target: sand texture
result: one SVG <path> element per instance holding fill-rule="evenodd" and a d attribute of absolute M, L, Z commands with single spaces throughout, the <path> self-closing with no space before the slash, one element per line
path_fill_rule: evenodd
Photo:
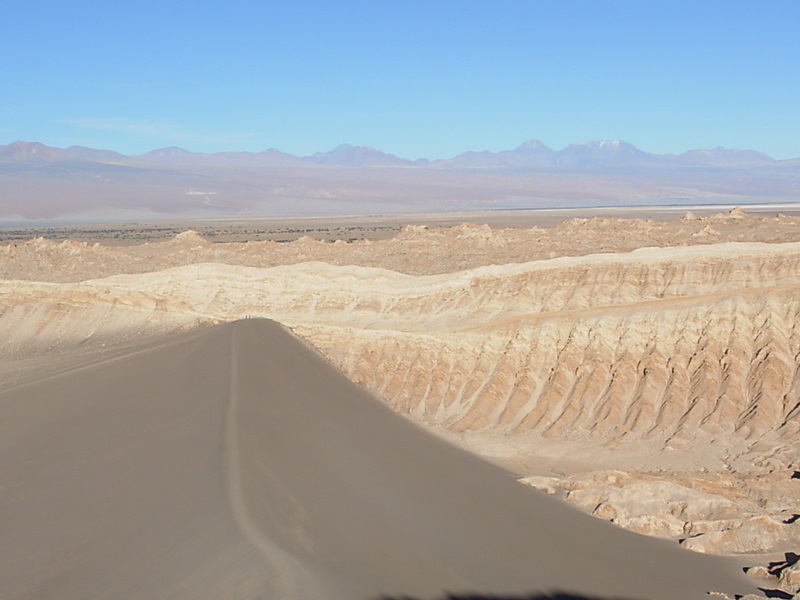
<path fill-rule="evenodd" d="M 362 218 L 325 221 L 322 217 L 301 226 L 307 233 L 290 242 L 262 241 L 215 243 L 216 236 L 202 237 L 188 225 L 186 230 L 167 241 L 117 246 L 117 238 L 102 238 L 97 231 L 94 243 L 70 239 L 55 241 L 41 236 L 42 231 L 24 241 L 13 241 L 0 246 L 0 278 L 58 282 L 74 282 L 122 273 L 144 273 L 189 264 L 209 262 L 262 268 L 316 261 L 343 266 L 352 265 L 381 268 L 413 275 L 437 275 L 494 264 L 522 263 L 566 256 L 579 256 L 598 253 L 625 253 L 638 248 L 698 246 L 730 242 L 782 243 L 799 241 L 800 218 L 779 213 L 768 216 L 750 215 L 739 208 L 702 217 L 690 212 L 679 218 L 664 221 L 664 216 L 674 214 L 675 208 L 662 211 L 652 209 L 653 219 L 647 217 L 644 209 L 594 211 L 590 209 L 553 212 L 579 215 L 553 223 L 550 211 L 499 211 L 485 217 L 498 225 L 493 228 L 483 221 L 472 221 L 482 216 L 478 213 L 466 213 L 462 224 L 451 226 L 428 226 L 423 223 L 453 223 L 451 213 L 423 214 L 406 217 L 411 222 L 389 239 L 349 240 L 348 228 L 355 225 L 370 229 Z M 630 213 L 643 216 L 636 218 L 600 217 L 584 218 L 590 212 Z M 273 226 L 268 221 L 250 225 L 253 237 Z M 387 221 L 398 227 L 401 217 Z M 341 236 L 330 242 L 334 230 Z M 376 224 L 385 224 L 387 220 L 377 219 Z M 796 213 L 798 205 L 790 205 Z"/>
<path fill-rule="evenodd" d="M 702 599 L 708 590 L 729 591 L 751 589 L 732 563 L 694 553 L 611 526 L 517 483 L 509 474 L 435 438 L 393 412 L 352 383 L 276 323 L 250 319 L 150 342 L 115 357 L 36 376 L 1 391 L 2 455 L 15 457 L 14 469 L 4 468 L 0 532 L 4 598 L 375 598 L 385 594 L 433 597 L 444 592 L 523 595 L 559 591 L 602 598 Z"/>
<path fill-rule="evenodd" d="M 3 514 L 2 557 L 17 575 L 14 597 L 95 597 L 103 587 L 56 595 L 80 577 L 84 550 L 104 565 L 96 583 L 121 585 L 119 597 L 190 597 L 222 597 L 238 589 L 244 597 L 365 597 L 408 595 L 429 598 L 445 593 L 550 594 L 559 588 L 583 597 L 657 598 L 655 587 L 595 587 L 592 562 L 608 558 L 599 545 L 614 525 L 658 538 L 672 550 L 681 545 L 699 553 L 742 555 L 745 567 L 763 563 L 761 555 L 795 557 L 800 544 L 800 220 L 792 217 L 755 217 L 737 209 L 723 214 L 661 222 L 618 218 L 572 219 L 552 228 L 408 227 L 391 239 L 348 243 L 302 238 L 294 242 L 213 243 L 190 231 L 165 242 L 120 247 L 39 239 L 0 247 L 0 369 Z M 544 528 L 539 518 L 488 516 L 517 506 L 517 494 L 558 511 L 568 541 L 601 530 L 585 555 L 524 528 Z M 423 448 L 408 461 L 435 466 L 439 452 L 456 452 L 443 439 L 509 470 L 497 471 L 476 460 L 458 467 L 443 459 L 441 470 L 474 482 L 451 481 L 437 468 L 417 481 L 397 449 Z M 337 380 L 296 393 L 313 404 L 262 405 L 276 389 L 324 380 L 309 376 L 312 363 Z M 539 545 L 491 532 L 484 521 L 532 535 Z M 337 412 L 323 401 L 347 380 L 358 385 L 337 393 Z M 342 531 L 382 531 L 360 545 Z M 307 345 L 305 355 L 284 330 L 259 319 L 278 321 Z M 624 580 L 621 569 L 600 561 L 609 581 Z M 570 576 L 544 577 L 560 572 L 551 555 L 569 563 Z M 508 484 L 517 491 L 495 497 L 484 490 Z M 197 545 L 197 552 L 159 553 L 177 545 Z M 317 452 L 295 456 L 277 441 Z M 407 442 L 390 422 L 425 441 Z M 500 548 L 503 539 L 520 550 L 516 559 Z M 297 365 L 275 348 L 296 348 Z M 531 551 L 547 569 L 523 564 Z M 103 522 L 81 537 L 85 522 Z M 148 583 L 136 573 L 161 572 Z M 365 565 L 356 576 L 343 563 Z M 173 572 L 183 575 L 168 585 L 163 578 Z M 28 529 L 42 535 L 20 543 Z M 465 494 L 478 500 L 462 510 Z M 385 458 L 373 445 L 387 442 Z"/>

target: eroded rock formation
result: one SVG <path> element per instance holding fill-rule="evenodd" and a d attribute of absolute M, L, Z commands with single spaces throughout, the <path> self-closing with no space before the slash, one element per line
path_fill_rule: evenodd
<path fill-rule="evenodd" d="M 411 227 L 387 242 L 324 243 L 304 238 L 290 244 L 210 244 L 192 232 L 165 243 L 122 248 L 41 240 L 0 248 L 0 325 L 7 382 L 31 358 L 81 347 L 102 350 L 138 337 L 250 316 L 270 317 L 292 327 L 348 375 L 398 411 L 477 452 L 541 476 L 527 481 L 577 504 L 593 514 L 638 531 L 679 540 L 688 547 L 709 552 L 763 552 L 800 546 L 797 516 L 800 504 L 800 480 L 790 477 L 800 466 L 800 225 L 789 218 L 757 219 L 737 211 L 701 220 L 693 216 L 665 225 L 648 221 L 574 220 L 551 230 L 500 230 L 471 226 L 439 230 Z"/>

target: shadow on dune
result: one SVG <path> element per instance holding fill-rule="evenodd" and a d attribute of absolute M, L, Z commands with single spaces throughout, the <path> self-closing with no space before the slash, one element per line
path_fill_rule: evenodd
<path fill-rule="evenodd" d="M 86 362 L 47 376 L 35 375 L 0 394 L 0 560 L 0 597 L 33 600 L 80 600 L 100 598 L 200 600 L 268 598 L 346 600 L 357 598 L 412 600 L 602 600 L 704 600 L 706 590 L 755 590 L 733 563 L 626 532 L 517 482 L 506 472 L 429 434 L 358 387 L 278 323 L 251 319 L 149 341 L 125 353 Z"/>
<path fill-rule="evenodd" d="M 448 594 L 432 600 L 634 600 L 632 599 L 591 597 L 579 594 L 558 591 L 547 594 L 515 595 L 504 595 L 498 596 L 494 595 L 462 593 L 460 594 Z M 423 600 L 423 599 L 406 596 L 382 596 L 373 600 Z"/>

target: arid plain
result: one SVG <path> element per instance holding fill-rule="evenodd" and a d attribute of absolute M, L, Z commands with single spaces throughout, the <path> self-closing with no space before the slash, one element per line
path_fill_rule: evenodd
<path fill-rule="evenodd" d="M 792 209 L 761 207 L 756 212 L 739 209 L 577 211 L 573 215 L 521 210 L 480 214 L 194 223 L 106 228 L 0 231 L 0 417 L 2 453 L 0 567 L 13 575 L 0 594 L 12 598 L 150 597 L 313 598 L 443 597 L 447 593 L 523 598 L 699 598 L 708 593 L 794 595 L 800 584 L 800 358 L 800 220 Z"/>

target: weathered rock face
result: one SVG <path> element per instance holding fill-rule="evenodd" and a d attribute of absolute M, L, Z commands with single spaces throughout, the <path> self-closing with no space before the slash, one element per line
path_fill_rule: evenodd
<path fill-rule="evenodd" d="M 796 547 L 796 543 L 800 536 L 800 526 L 786 523 L 780 519 L 765 515 L 748 518 L 730 524 L 729 528 L 699 534 L 684 540 L 682 544 L 685 548 L 701 552 L 735 554 L 758 553 L 766 553 L 778 548 L 789 546 Z"/>
<path fill-rule="evenodd" d="M 60 282 L 74 282 L 122 273 L 146 273 L 183 265 L 209 262 L 262 268 L 316 261 L 342 266 L 353 265 L 383 268 L 412 275 L 439 275 L 491 265 L 522 263 L 568 256 L 582 256 L 599 253 L 626 253 L 642 247 L 679 247 L 739 242 L 785 243 L 799 241 L 800 217 L 756 217 L 735 209 L 727 213 L 699 218 L 689 213 L 684 218 L 671 221 L 656 221 L 648 219 L 578 218 L 565 221 L 554 227 L 492 229 L 486 225 L 464 224 L 452 227 L 407 226 L 391 239 L 328 243 L 306 236 L 286 244 L 271 241 L 212 243 L 190 230 L 169 241 L 126 246 L 107 246 L 69 240 L 58 242 L 40 238 L 0 246 L 0 278 Z"/>
<path fill-rule="evenodd" d="M 767 565 L 757 565 L 744 569 L 747 575 L 761 580 L 759 588 L 765 591 L 768 597 L 776 597 L 794 599 L 800 598 L 800 556 L 794 552 L 786 552 L 783 559 L 771 562 Z M 760 600 L 764 596 L 744 595 L 741 600 Z"/>
<path fill-rule="evenodd" d="M 624 444 L 646 440 L 661 448 L 679 450 L 702 439 L 715 460 L 731 460 L 730 443 L 753 444 L 769 434 L 792 439 L 797 432 L 800 390 L 796 356 L 800 355 L 800 245 L 729 245 L 711 247 L 639 251 L 624 255 L 603 255 L 482 268 L 448 275 L 417 277 L 366 267 L 335 267 L 320 262 L 264 269 L 211 264 L 191 265 L 148 274 L 116 276 L 74 284 L 6 282 L 0 295 L 3 311 L 0 324 L 7 332 L 6 354 L 37 344 L 46 347 L 112 331 L 154 329 L 255 315 L 276 319 L 295 327 L 354 380 L 367 386 L 398 411 L 408 413 L 427 424 L 458 432 L 535 433 L 545 438 L 587 439 Z"/>
<path fill-rule="evenodd" d="M 791 479 L 789 473 L 682 472 L 678 471 L 650 473 L 614 470 L 580 474 L 567 477 L 525 477 L 522 482 L 569 501 L 589 513 L 640 533 L 678 541 L 685 547 L 700 552 L 731 554 L 764 553 L 796 546 L 800 536 L 796 512 L 800 483 Z"/>
<path fill-rule="evenodd" d="M 800 506 L 800 482 L 787 475 L 800 468 L 800 244 L 731 243 L 603 254 L 484 266 L 436 275 L 413 275 L 371 266 L 337 266 L 322 262 L 266 267 L 245 265 L 274 263 L 269 244 L 243 252 L 237 265 L 235 249 L 207 243 L 190 233 L 170 243 L 123 250 L 38 240 L 0 252 L 0 270 L 18 275 L 0 286 L 0 323 L 5 361 L 73 348 L 98 346 L 218 321 L 259 315 L 281 321 L 303 336 L 352 379 L 367 387 L 394 409 L 486 455 L 514 459 L 533 456 L 551 463 L 556 477 L 544 486 L 603 518 L 638 531 L 685 541 L 685 546 L 714 552 L 757 552 L 800 543 L 790 506 Z M 448 265 L 461 249 L 507 248 L 509 240 L 487 228 L 463 227 L 450 232 L 454 247 L 443 251 Z M 609 468 L 625 469 L 624 485 L 598 480 L 576 487 L 560 472 Z M 390 243 L 404 256 L 428 237 L 435 248 L 444 233 L 409 228 Z M 715 483 L 713 473 L 739 473 L 758 502 L 747 501 L 741 483 Z M 305 239 L 293 246 L 309 254 L 336 246 Z M 712 223 L 737 232 L 746 216 L 729 215 Z M 378 265 L 394 261 L 389 242 L 371 258 Z M 80 277 L 88 272 L 106 273 L 122 266 L 129 273 L 94 279 Z M 38 255 L 42 261 L 23 279 L 18 270 Z M 609 230 L 605 223 L 563 225 Z M 62 279 L 73 283 L 56 283 L 59 263 L 64 265 Z M 694 227 L 699 219 L 686 219 L 682 226 Z M 154 271 L 169 261 L 181 265 Z M 636 222 L 631 230 L 654 226 Z"/>

